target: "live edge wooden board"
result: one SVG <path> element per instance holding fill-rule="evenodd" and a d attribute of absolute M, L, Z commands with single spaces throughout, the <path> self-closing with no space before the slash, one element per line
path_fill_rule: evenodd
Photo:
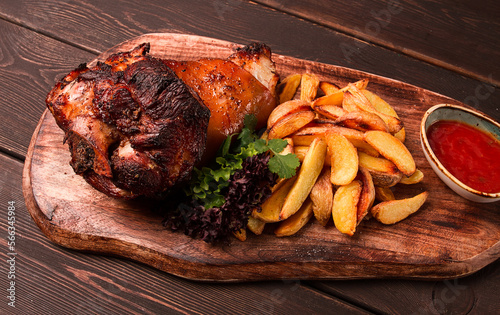
<path fill-rule="evenodd" d="M 361 223 L 353 237 L 343 235 L 331 224 L 325 228 L 312 221 L 293 237 L 277 238 L 270 230 L 257 237 L 251 233 L 245 242 L 234 239 L 227 245 L 210 245 L 164 228 L 161 223 L 162 217 L 150 211 L 146 201 L 125 201 L 112 199 L 91 188 L 81 177 L 75 175 L 69 164 L 70 157 L 67 146 L 63 144 L 63 133 L 57 126 L 51 114 L 45 111 L 33 136 L 25 163 L 23 178 L 23 189 L 28 210 L 36 223 L 46 236 L 55 243 L 68 248 L 128 258 L 184 278 L 208 281 L 252 281 L 270 279 L 334 279 L 393 278 L 443 279 L 463 276 L 475 272 L 500 257 L 500 204 L 476 204 L 461 198 L 444 185 L 432 171 L 422 152 L 419 139 L 419 125 L 424 112 L 433 105 L 441 103 L 460 103 L 444 96 L 394 80 L 350 69 L 273 54 L 281 78 L 291 73 L 313 72 L 321 78 L 343 85 L 364 78 L 370 79 L 368 89 L 377 93 L 395 107 L 407 130 L 406 144 L 414 156 L 417 165 L 426 176 L 422 183 L 396 188 L 395 195 L 400 198 L 412 196 L 425 190 L 431 192 L 428 200 L 418 212 L 398 224 L 385 226 L 372 219 Z M 228 57 L 239 45 L 232 43 L 203 37 L 177 34 L 146 34 L 123 43 L 103 53 L 101 59 L 112 53 L 128 50 L 143 42 L 151 42 L 151 54 L 158 57 L 185 60 L 203 57 Z"/>

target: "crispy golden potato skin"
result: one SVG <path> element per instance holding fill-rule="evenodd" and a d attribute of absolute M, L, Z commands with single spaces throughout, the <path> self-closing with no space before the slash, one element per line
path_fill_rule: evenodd
<path fill-rule="evenodd" d="M 269 134 L 268 135 L 269 139 L 283 138 L 295 132 L 312 121 L 315 117 L 315 113 L 310 110 L 305 110 L 297 112 L 288 115 L 274 124 L 269 130 Z"/>
<path fill-rule="evenodd" d="M 280 84 L 276 90 L 281 91 L 279 95 L 279 103 L 281 104 L 286 102 L 292 99 L 296 93 L 297 89 L 300 84 L 302 76 L 301 74 L 292 74 L 288 76 L 287 76 Z"/>
<path fill-rule="evenodd" d="M 411 154 L 404 144 L 389 133 L 380 131 L 367 131 L 363 139 L 373 147 L 383 156 L 394 163 L 403 174 L 410 176 L 416 171 L 416 167 L 415 162 Z"/>
<path fill-rule="evenodd" d="M 332 212 L 333 221 L 337 229 L 342 233 L 353 236 L 357 225 L 357 208 L 362 188 L 361 182 L 357 180 L 354 180 L 346 185 L 340 186 L 335 193 L 334 198 Z"/>
<path fill-rule="evenodd" d="M 273 110 L 269 116 L 267 122 L 267 128 L 270 129 L 278 122 L 287 116 L 294 113 L 301 111 L 306 111 L 311 110 L 311 106 L 308 102 L 301 100 L 291 100 L 286 102 L 282 103 L 273 109 Z"/>
<path fill-rule="evenodd" d="M 399 200 L 395 200 L 385 201 L 378 204 L 374 206 L 371 210 L 372 215 L 380 222 L 384 224 L 393 224 L 398 222 L 406 218 L 410 215 L 416 212 L 425 202 L 429 194 L 428 192 L 423 192 L 413 197 Z"/>
<path fill-rule="evenodd" d="M 297 178 L 289 192 L 284 203 L 279 216 L 281 220 L 285 220 L 299 210 L 302 204 L 307 198 L 323 168 L 327 147 L 325 141 L 320 138 L 316 138 L 311 144 L 298 173 Z"/>
<path fill-rule="evenodd" d="M 371 175 L 376 186 L 385 187 L 391 187 L 397 184 L 401 179 L 403 175 L 394 163 L 382 157 L 374 157 L 363 152 L 358 152 L 359 164 L 360 166 L 369 171 Z"/>
<path fill-rule="evenodd" d="M 313 204 L 313 208 L 312 206 L 314 216 L 321 225 L 326 226 L 331 217 L 332 208 L 333 200 L 333 186 L 330 180 L 331 172 L 330 167 L 324 167 L 324 168 L 318 179 L 314 185 L 310 193 L 310 198 Z"/>
<path fill-rule="evenodd" d="M 259 212 L 255 210 L 252 214 L 253 217 L 262 221 L 266 223 L 270 223 L 277 222 L 281 221 L 280 213 L 286 200 L 289 193 L 297 179 L 296 176 L 289 179 L 285 180 L 285 182 L 280 184 L 280 188 L 274 191 L 270 197 L 264 202 L 262 206 L 262 210 Z"/>
<path fill-rule="evenodd" d="M 293 235 L 301 229 L 309 220 L 313 215 L 313 208 L 312 210 L 313 205 L 311 200 L 306 200 L 302 205 L 299 210 L 286 220 L 280 223 L 274 232 L 276 236 L 280 237 Z"/>
<path fill-rule="evenodd" d="M 412 156 L 404 144 L 406 132 L 395 110 L 379 96 L 367 90 L 368 80 L 361 80 L 340 88 L 331 82 L 321 81 L 314 75 L 290 75 L 283 84 L 288 90 L 283 97 L 284 102 L 274 110 L 268 122 L 266 138 L 281 138 L 288 141 L 286 153 L 295 153 L 303 165 L 294 179 L 280 181 L 272 188 L 273 194 L 264 205 L 261 213 L 254 213 L 248 229 L 261 233 L 265 224 L 276 225 L 274 232 L 277 237 L 293 236 L 313 218 L 322 226 L 329 228 L 330 217 L 339 232 L 349 236 L 354 235 L 360 223 L 371 217 L 384 224 L 393 224 L 404 219 L 421 208 L 428 196 L 427 191 L 407 199 L 396 199 L 390 186 L 418 184 L 425 176 L 416 166 Z M 289 99 L 297 91 L 296 82 L 300 79 L 302 84 L 300 99 Z M 318 90 L 324 94 L 317 97 Z"/>
<path fill-rule="evenodd" d="M 317 93 L 320 82 L 318 78 L 315 74 L 314 74 L 307 73 L 302 75 L 301 80 L 301 86 L 300 99 L 309 102 L 316 98 Z"/>
<path fill-rule="evenodd" d="M 251 216 L 250 216 L 248 221 L 247 228 L 252 232 L 257 235 L 263 234 L 262 233 L 263 231 L 266 223 L 262 221 Z"/>
<path fill-rule="evenodd" d="M 357 208 L 357 225 L 361 222 L 369 212 L 373 205 L 375 200 L 375 188 L 372 177 L 368 170 L 367 170 L 362 167 L 359 168 L 358 177 L 362 185 L 362 189 L 360 195 L 359 202 Z"/>
<path fill-rule="evenodd" d="M 326 142 L 328 146 L 328 152 L 331 157 L 331 175 L 330 179 L 333 185 L 345 185 L 351 182 L 356 177 L 358 170 L 358 157 L 357 150 L 347 138 L 337 133 L 330 132 L 325 135 Z"/>

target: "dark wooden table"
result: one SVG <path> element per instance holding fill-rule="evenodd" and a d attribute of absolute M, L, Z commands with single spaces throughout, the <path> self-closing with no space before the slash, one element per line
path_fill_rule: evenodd
<path fill-rule="evenodd" d="M 29 314 L 223 313 L 239 314 L 308 313 L 470 314 L 500 314 L 500 261 L 496 261 L 470 276 L 442 281 L 397 280 L 393 279 L 338 281 L 275 281 L 225 284 L 203 283 L 185 280 L 132 261 L 83 253 L 62 248 L 50 242 L 40 231 L 27 212 L 21 189 L 22 168 L 31 136 L 45 108 L 44 98 L 57 79 L 80 63 L 92 60 L 101 52 L 121 42 L 141 34 L 159 32 L 185 33 L 212 37 L 242 44 L 257 41 L 266 42 L 275 53 L 348 67 L 396 79 L 440 93 L 472 106 L 500 121 L 500 2 L 495 0 L 391 1 L 308 1 L 262 0 L 251 2 L 241 0 L 181 1 L 144 0 L 140 1 L 47 1 L 3 0 L 0 4 L 0 177 L 1 233 L 0 246 L 3 257 L 0 267 L 2 296 L 0 313 Z M 15 226 L 15 256 L 9 256 L 8 221 Z M 8 206 L 15 206 L 15 222 L 8 218 Z M 11 292 L 15 293 L 15 308 L 8 305 Z M 15 275 L 15 287 L 11 287 L 11 277 Z"/>

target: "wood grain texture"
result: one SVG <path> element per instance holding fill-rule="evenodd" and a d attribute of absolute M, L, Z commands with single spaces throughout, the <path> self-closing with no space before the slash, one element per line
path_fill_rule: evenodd
<path fill-rule="evenodd" d="M 54 79 L 60 77 L 68 72 L 84 60 L 93 59 L 95 55 L 61 43 L 29 30 L 7 22 L 0 20 L 0 73 L 0 116 L 2 120 L 0 127 L 0 147 L 3 151 L 8 152 L 20 158 L 25 156 L 31 136 L 41 115 L 46 108 L 44 101 L 48 92 L 54 84 Z"/>
<path fill-rule="evenodd" d="M 483 82 L 465 77 L 455 72 L 431 65 L 396 51 L 389 50 L 309 21 L 244 0 L 223 1 L 219 0 L 209 1 L 186 0 L 182 1 L 165 1 L 159 0 L 131 1 L 122 0 L 104 3 L 98 0 L 82 1 L 49 0 L 45 1 L 20 0 L 1 3 L 0 8 L 0 16 L 29 27 L 48 36 L 94 53 L 101 52 L 136 35 L 147 33 L 169 32 L 201 35 L 244 44 L 255 40 L 267 43 L 276 53 L 314 61 L 343 66 L 397 79 L 450 97 L 478 108 L 500 120 L 500 89 L 487 84 L 488 80 Z M 391 30 L 405 29 L 409 22 L 403 19 L 392 19 Z M 339 2 L 334 10 L 352 11 L 356 3 L 346 2 Z M 453 46 L 455 42 L 453 35 L 442 40 L 447 46 Z M 366 4 L 355 12 L 368 12 L 372 4 Z M 440 31 L 430 24 L 423 27 L 434 33 Z M 354 54 L 345 54 L 345 47 L 353 48 Z M 495 72 L 491 72 L 493 79 L 498 79 Z M 414 42 L 418 46 L 424 46 L 425 43 Z M 318 5 L 317 0 L 309 6 Z M 429 12 L 430 16 L 440 12 Z M 324 12 L 332 12 L 327 7 Z M 358 21 L 366 21 L 364 16 Z M 425 45 L 425 49 L 433 48 Z M 407 3 L 410 7 L 415 4 Z M 293 8 L 293 1 L 289 6 Z M 407 2 L 400 2 L 403 6 Z"/>
<path fill-rule="evenodd" d="M 478 205 L 464 200 L 452 193 L 433 173 L 421 152 L 418 136 L 420 119 L 427 108 L 438 103 L 456 101 L 408 84 L 350 69 L 276 55 L 274 59 L 281 75 L 297 72 L 313 72 L 323 79 L 327 79 L 342 85 L 364 77 L 370 79 L 369 88 L 393 104 L 405 124 L 408 132 L 407 146 L 413 153 L 418 166 L 426 176 L 424 183 L 397 189 L 396 194 L 401 197 L 413 195 L 423 190 L 429 190 L 432 194 L 423 209 L 408 219 L 393 226 L 383 226 L 372 220 L 362 224 L 356 236 L 351 238 L 341 235 L 334 228 L 326 229 L 313 222 L 296 236 L 287 238 L 277 238 L 270 234 L 250 238 L 245 242 L 233 241 L 227 246 L 211 246 L 178 233 L 172 233 L 161 228 L 161 218 L 147 211 L 147 203 L 127 202 L 111 199 L 93 190 L 79 177 L 74 174 L 68 164 L 69 154 L 62 142 L 63 135 L 50 115 L 44 115 L 34 135 L 26 162 L 23 184 L 29 211 L 43 232 L 53 241 L 66 247 L 124 256 L 185 278 L 219 281 L 302 278 L 307 279 L 337 279 L 395 277 L 412 278 L 447 278 L 466 275 L 476 271 L 498 258 L 500 250 L 500 216 L 497 205 Z M 193 58 L 209 53 L 213 56 L 226 57 L 235 44 L 201 37 L 172 34 L 149 34 L 128 41 L 102 54 L 126 50 L 144 41 L 152 42 L 152 55 L 168 58 Z"/>
<path fill-rule="evenodd" d="M 405 81 L 465 101 L 472 97 L 478 103 L 478 108 L 500 119 L 498 87 L 490 96 L 481 82 L 462 77 L 458 74 L 426 64 L 343 35 L 326 27 L 242 1 L 159 1 L 153 0 L 112 2 L 51 0 L 41 1 L 25 0 L 13 1 L 8 0 L 0 2 L 0 18 L 23 26 L 2 28 L 0 59 L 3 65 L 7 60 L 16 59 L 7 70 L 12 73 L 12 80 L 2 80 L 5 72 L 0 73 L 0 90 L 4 95 L 0 101 L 0 111 L 14 103 L 17 107 L 1 114 L 2 123 L 13 127 L 0 132 L 0 145 L 4 151 L 20 159 L 26 153 L 31 135 L 44 108 L 43 98 L 55 81 L 79 63 L 90 60 L 92 56 L 136 34 L 164 31 L 205 35 L 243 43 L 253 40 L 266 41 L 275 51 L 288 55 L 356 68 Z M 328 313 L 329 305 L 322 308 L 322 301 L 302 290 L 296 292 L 296 282 L 265 282 L 214 286 L 180 280 L 146 266 L 125 260 L 86 254 L 64 249 L 49 242 L 34 224 L 24 208 L 22 235 L 22 284 L 20 311 L 25 314 L 40 314 L 51 310 L 55 313 L 74 313 L 74 309 L 89 313 L 146 313 L 150 312 L 222 313 L 235 310 L 239 313 L 280 313 L 307 312 L 303 307 L 312 308 L 313 313 Z M 369 280 L 301 282 L 379 314 L 439 314 L 434 304 L 438 305 L 441 293 L 455 305 L 463 298 L 461 294 L 457 296 L 451 291 L 433 291 L 435 281 L 388 280 Z M 500 313 L 496 293 L 500 288 L 500 266 L 498 261 L 457 282 L 474 291 L 475 303 L 470 313 L 487 314 Z M 21 164 L 8 158 L 0 160 L 0 198 L 3 204 L 12 197 L 22 205 L 22 194 L 20 186 Z M 31 54 L 54 55 L 41 61 L 26 59 L 27 54 L 5 57 L 17 37 Z M 338 47 L 342 43 L 352 45 L 362 45 L 351 62 L 347 61 Z M 49 71 L 46 88 L 41 87 L 33 79 Z M 17 73 L 27 74 L 21 86 L 15 82 Z M 406 21 L 393 20 L 395 30 L 404 27 Z M 54 66 L 44 67 L 45 63 L 53 65 L 54 60 L 61 60 L 61 66 L 55 65 L 56 71 L 50 72 Z M 330 312 L 346 313 L 334 307 L 338 302 L 332 302 Z M 345 2 L 338 5 L 350 8 L 357 3 Z M 7 314 L 9 310 L 3 302 L 0 313 Z M 459 311 L 454 307 L 454 314 L 467 313 L 466 309 Z M 432 34 L 432 25 L 425 25 L 426 30 Z M 210 292 L 208 296 L 216 301 L 203 298 L 206 291 Z M 492 62 L 481 57 L 480 62 L 487 64 Z M 422 1 L 409 3 L 413 5 L 423 5 Z M 470 13 L 481 13 L 482 7 Z M 453 42 L 453 35 L 444 39 Z M 3 220 L 0 229 L 5 235 Z M 61 297 L 61 292 L 67 293 L 67 298 Z M 449 10 L 451 19 L 456 12 Z M 41 92 L 37 98 L 33 91 Z M 483 9 L 493 13 L 500 11 Z M 492 46 L 482 45 L 485 50 Z M 9 24 L 0 20 L 1 25 Z"/>
<path fill-rule="evenodd" d="M 500 310 L 500 306 L 497 302 L 497 293 L 500 288 L 500 274 L 496 270 L 500 265 L 500 261 L 498 260 L 474 274 L 463 278 L 440 281 L 416 281 L 394 280 L 390 282 L 386 280 L 372 280 L 366 285 L 366 280 L 359 280 L 336 282 L 326 281 L 316 282 L 312 285 L 320 290 L 349 301 L 356 301 L 359 306 L 375 312 L 387 314 L 497 314 Z"/>
<path fill-rule="evenodd" d="M 500 16 L 494 0 L 482 1 L 467 0 L 463 1 L 444 0 L 436 1 L 380 0 L 374 1 L 366 0 L 347 3 L 343 1 L 316 1 L 312 2 L 281 0 L 257 0 L 256 2 L 275 8 L 373 43 L 480 80 L 500 86 L 500 66 L 492 60 L 500 60 L 500 42 L 497 37 L 500 30 Z M 492 61 L 484 63 L 484 59 Z"/>
<path fill-rule="evenodd" d="M 154 268 L 128 260 L 70 250 L 58 246 L 47 239 L 33 221 L 23 201 L 23 193 L 20 185 L 23 167 L 22 163 L 0 153 L 0 204 L 5 208 L 9 201 L 14 201 L 16 208 L 16 280 L 16 309 L 0 302 L 0 314 L 246 314 L 250 313 L 263 314 L 270 314 L 278 310 L 289 314 L 295 312 L 325 314 L 332 311 L 341 314 L 345 313 L 366 314 L 366 312 L 346 302 L 317 290 L 300 281 L 273 281 L 239 284 L 224 284 L 196 283 L 173 276 Z M 0 250 L 4 253 L 10 252 L 7 246 L 7 216 L 5 212 L 0 218 L 0 232 L 3 236 L 0 242 Z M 0 275 L 3 279 L 7 279 L 8 268 L 1 268 Z M 7 289 L 7 281 L 2 288 Z"/>
<path fill-rule="evenodd" d="M 47 34 L 58 39 L 53 46 L 45 47 L 43 41 L 30 41 L 28 36 L 23 42 L 26 48 L 44 54 L 57 50 L 57 58 L 75 58 L 50 78 L 49 87 L 64 73 L 92 57 L 78 58 L 79 50 L 63 43 L 79 46 L 79 41 L 89 41 L 94 48 L 110 38 L 115 42 L 103 44 L 101 51 L 127 38 L 125 27 L 139 32 L 168 31 L 202 34 L 245 43 L 252 39 L 263 40 L 272 45 L 274 50 L 289 55 L 348 66 L 397 78 L 447 95 L 462 101 L 475 94 L 475 89 L 482 87 L 481 83 L 439 68 L 415 62 L 371 45 L 355 58 L 354 63 L 348 64 L 334 48 L 343 42 L 354 44 L 356 40 L 336 36 L 325 28 L 280 14 L 271 10 L 260 10 L 255 6 L 242 5 L 242 1 L 224 1 L 223 4 L 236 4 L 227 7 L 223 14 L 226 24 L 220 23 L 217 13 L 212 14 L 216 1 L 199 2 L 196 12 L 188 9 L 195 5 L 189 1 L 170 3 L 166 1 L 115 1 L 109 4 L 96 2 L 92 8 L 94 19 L 84 15 L 78 17 L 77 10 L 86 3 L 47 0 L 43 2 L 35 1 L 1 1 L 0 15 L 8 20 L 13 20 L 36 31 L 33 35 Z M 198 291 L 215 290 L 202 284 L 183 281 L 172 283 L 168 274 L 159 272 L 156 281 L 147 276 L 155 269 L 119 259 L 83 254 L 58 247 L 47 241 L 25 212 L 28 225 L 32 231 L 29 238 L 22 241 L 24 278 L 22 295 L 25 313 L 38 314 L 51 309 L 56 313 L 71 313 L 71 304 L 90 313 L 94 310 L 112 314 L 114 306 L 118 304 L 117 311 L 130 309 L 138 313 L 147 313 L 148 308 L 157 313 L 168 309 L 168 313 L 185 310 L 175 306 L 183 304 L 192 313 L 201 312 L 201 307 L 206 306 L 203 312 L 217 311 L 221 313 L 231 302 L 221 301 L 221 307 L 217 309 L 217 303 L 203 300 L 198 302 L 190 300 L 189 296 L 203 297 Z M 405 313 L 438 314 L 431 301 L 435 295 L 439 299 L 440 292 L 433 293 L 434 281 L 377 280 L 300 282 L 318 284 L 317 288 L 378 313 Z M 230 292 L 236 289 L 237 301 L 249 312 L 269 313 L 279 312 L 301 295 L 287 296 L 297 286 L 268 286 L 264 282 L 255 286 L 251 284 L 226 286 L 219 283 L 221 289 L 214 292 L 214 299 L 222 292 L 231 298 Z M 488 314 L 499 313 L 496 293 L 500 288 L 498 261 L 457 282 L 474 290 L 475 303 L 471 313 Z M 15 120 L 8 123 L 17 129 L 9 139 L 2 139 L 11 143 L 10 147 L 23 146 L 19 154 L 25 155 L 31 134 L 44 107 L 43 100 L 48 88 L 38 100 L 20 102 L 15 115 L 2 115 L 2 121 Z M 2 203 L 12 194 L 22 204 L 22 196 L 19 183 L 20 167 L 18 161 L 15 181 L 8 180 L 12 167 L 2 159 L 0 166 L 3 175 L 0 182 L 7 180 L 9 184 L 1 192 Z M 31 83 L 26 83 L 26 87 L 18 88 L 5 79 L 0 86 L 1 91 L 7 91 L 14 99 L 23 99 L 32 92 Z M 481 98 L 479 107 L 484 111 L 498 114 L 498 88 L 488 99 Z M 73 273 L 66 275 L 65 270 L 71 266 L 85 274 L 91 274 L 96 261 L 102 262 L 95 273 L 96 277 L 81 277 L 81 283 L 67 280 L 73 278 Z M 36 75 L 42 65 L 34 61 L 25 67 L 19 60 L 8 70 L 15 73 L 17 64 Z M 260 302 L 247 300 L 242 296 L 253 290 L 258 291 L 260 287 L 269 287 L 260 295 L 248 297 L 260 297 Z M 3 28 L 1 41 L 26 34 L 15 30 Z M 308 296 L 300 301 L 312 307 L 322 303 Z M 99 23 L 110 30 L 103 31 L 92 28 L 95 18 L 103 21 Z M 35 104 L 39 107 L 37 114 L 23 108 Z M 284 292 L 283 298 L 272 299 L 269 293 Z M 18 143 L 10 142 L 18 133 L 24 135 Z M 69 288 L 71 293 L 66 299 L 60 298 L 60 292 L 66 292 Z M 1 101 L 2 108 L 13 99 L 4 97 Z M 74 24 L 79 26 L 76 31 L 64 28 Z M 94 289 L 99 286 L 103 293 L 96 295 Z M 151 290 L 144 290 L 150 282 L 154 283 Z M 160 300 L 174 305 L 170 306 L 161 305 Z M 262 27 L 254 28 L 252 19 Z M 28 122 L 23 119 L 27 115 L 33 115 Z M 161 292 L 165 292 L 171 298 L 163 298 Z M 25 13 L 32 4 L 36 9 Z M 272 23 L 274 32 L 266 31 Z M 74 255 L 72 259 L 63 259 L 66 255 Z M 96 305 L 95 296 L 103 300 Z M 69 9 L 70 19 L 63 13 Z M 0 312 L 7 313 L 8 309 L 1 308 Z M 51 6 L 58 12 L 52 15 Z M 45 288 L 53 288 L 48 295 Z M 299 307 L 294 304 L 287 311 Z M 8 32 L 14 32 L 13 37 L 7 36 Z M 37 264 L 37 260 L 43 260 L 43 264 Z M 130 290 L 118 290 L 130 286 Z M 180 291 L 181 300 L 175 291 Z M 93 286 L 82 290 L 88 284 Z M 488 90 L 478 90 L 482 94 Z M 444 296 L 454 298 L 454 294 Z M 461 299 L 461 295 L 453 300 Z"/>

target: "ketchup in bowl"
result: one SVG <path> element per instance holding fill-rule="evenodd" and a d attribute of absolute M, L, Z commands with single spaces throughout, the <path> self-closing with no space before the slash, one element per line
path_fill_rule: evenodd
<path fill-rule="evenodd" d="M 427 130 L 427 136 L 431 149 L 446 169 L 459 180 L 466 185 L 476 190 L 488 193 L 495 193 L 500 192 L 500 141 L 479 129 L 462 122 L 451 120 L 440 120 L 431 124 Z"/>

